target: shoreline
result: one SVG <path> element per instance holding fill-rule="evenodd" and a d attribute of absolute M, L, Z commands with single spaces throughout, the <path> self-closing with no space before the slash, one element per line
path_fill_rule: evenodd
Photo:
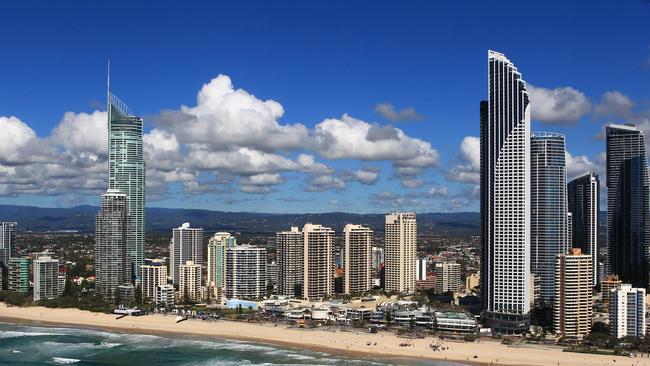
<path fill-rule="evenodd" d="M 40 326 L 57 326 L 105 331 L 155 335 L 166 337 L 178 335 L 225 340 L 233 340 L 327 353 L 351 358 L 372 360 L 378 358 L 416 364 L 428 361 L 454 362 L 468 365 L 577 366 L 638 365 L 640 359 L 617 356 L 609 356 L 563 352 L 561 348 L 544 346 L 526 346 L 512 347 L 503 345 L 497 341 L 485 339 L 472 343 L 441 341 L 435 338 L 407 340 L 387 332 L 372 334 L 354 330 L 344 331 L 337 328 L 333 331 L 322 329 L 301 329 L 287 328 L 285 324 L 251 323 L 223 320 L 212 322 L 191 319 L 177 324 L 174 316 L 152 315 L 137 317 L 127 317 L 117 320 L 115 315 L 96 313 L 74 309 L 52 309 L 41 307 L 10 307 L 0 302 L 0 321 L 4 322 Z M 431 342 L 443 344 L 448 350 L 434 352 L 427 347 Z M 411 347 L 399 347 L 400 342 L 411 342 Z M 371 347 L 365 342 L 372 342 Z"/>

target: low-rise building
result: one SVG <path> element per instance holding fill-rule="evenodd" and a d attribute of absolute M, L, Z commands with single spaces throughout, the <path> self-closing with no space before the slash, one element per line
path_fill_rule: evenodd
<path fill-rule="evenodd" d="M 172 308 L 175 303 L 175 293 L 173 285 L 169 284 L 161 284 L 156 287 L 156 289 L 154 301 L 157 306 L 162 306 L 166 308 Z"/>
<path fill-rule="evenodd" d="M 646 332 L 646 309 L 645 302 L 646 290 L 643 288 L 634 288 L 629 284 L 622 284 L 619 288 L 611 290 L 609 303 L 610 313 L 610 334 L 617 338 L 622 338 L 627 336 L 636 337 L 643 337 Z"/>

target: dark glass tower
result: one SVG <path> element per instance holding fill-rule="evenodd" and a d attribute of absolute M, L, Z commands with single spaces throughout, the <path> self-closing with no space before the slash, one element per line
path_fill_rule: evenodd
<path fill-rule="evenodd" d="M 572 247 L 581 249 L 581 252 L 591 256 L 593 286 L 599 282 L 598 275 L 599 271 L 598 260 L 598 227 L 600 200 L 599 177 L 592 173 L 588 173 L 584 175 L 576 178 L 568 184 L 568 203 L 569 211 L 572 215 Z"/>
<path fill-rule="evenodd" d="M 481 102 L 481 293 L 485 318 L 495 333 L 523 333 L 528 331 L 531 298 L 530 263 L 530 101 L 525 82 L 513 63 L 500 53 L 488 50 L 488 100 Z"/>
<path fill-rule="evenodd" d="M 540 278 L 540 297 L 541 303 L 550 305 L 555 295 L 555 264 L 557 255 L 567 253 L 569 246 L 568 239 L 567 206 L 565 148 L 565 137 L 559 133 L 540 132 L 532 134 L 531 139 L 531 271 Z"/>
<path fill-rule="evenodd" d="M 629 283 L 636 287 L 648 288 L 648 254 L 650 239 L 649 203 L 650 186 L 645 145 L 644 133 L 632 125 L 612 125 L 606 127 L 607 185 L 607 225 L 608 263 L 611 274 L 616 274 L 625 283 Z"/>

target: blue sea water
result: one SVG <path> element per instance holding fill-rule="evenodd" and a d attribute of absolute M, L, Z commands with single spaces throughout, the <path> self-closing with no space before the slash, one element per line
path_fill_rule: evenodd
<path fill-rule="evenodd" d="M 110 332 L 84 329 L 20 325 L 0 322 L 0 365 L 115 365 L 134 366 L 157 365 L 217 366 L 244 365 L 353 365 L 358 366 L 381 365 L 419 365 L 415 362 L 374 359 L 355 359 L 318 352 L 269 345 L 218 339 L 203 339 L 180 336 L 172 336 L 166 337 L 150 335 Z M 459 364 L 443 362 L 427 362 L 426 365 L 447 366 Z"/>

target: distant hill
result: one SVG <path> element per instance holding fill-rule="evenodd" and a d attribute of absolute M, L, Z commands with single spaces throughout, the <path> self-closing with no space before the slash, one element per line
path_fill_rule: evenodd
<path fill-rule="evenodd" d="M 287 229 L 291 226 L 301 226 L 308 222 L 317 223 L 331 227 L 340 232 L 346 223 L 355 223 L 367 225 L 378 231 L 384 231 L 384 214 L 357 214 L 338 212 L 314 214 L 282 214 L 216 211 L 193 209 L 176 209 L 151 207 L 146 209 L 148 231 L 160 232 L 168 231 L 184 222 L 189 222 L 195 227 L 202 227 L 209 231 L 223 230 L 247 232 L 274 232 Z M 68 208 L 47 208 L 28 206 L 0 205 L 0 221 L 17 221 L 21 231 L 44 231 L 77 230 L 83 232 L 94 232 L 94 222 L 98 207 L 85 205 Z M 479 212 L 462 212 L 460 213 L 418 213 L 418 230 L 423 233 L 454 235 L 479 235 Z"/>

